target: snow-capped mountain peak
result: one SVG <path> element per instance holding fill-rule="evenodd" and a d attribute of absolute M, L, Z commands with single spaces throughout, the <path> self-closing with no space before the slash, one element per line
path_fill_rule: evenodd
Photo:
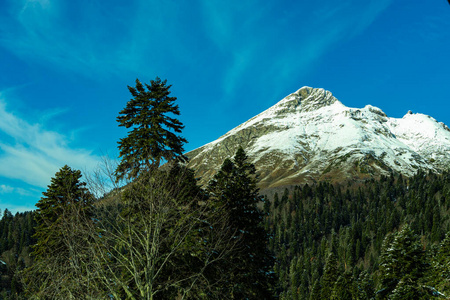
<path fill-rule="evenodd" d="M 426 115 L 408 112 L 402 119 L 390 118 L 379 108 L 369 105 L 361 109 L 346 107 L 327 90 L 303 87 L 297 91 L 289 95 L 268 109 L 233 129 L 218 139 L 187 154 L 190 159 L 189 165 L 195 169 L 202 178 L 202 183 L 206 183 L 220 167 L 225 158 L 233 156 L 239 145 L 244 148 L 260 173 L 260 184 L 262 188 L 302 183 L 306 181 L 327 180 L 335 181 L 398 172 L 408 176 L 420 169 L 440 172 L 450 163 L 450 131 L 447 126 Z"/>

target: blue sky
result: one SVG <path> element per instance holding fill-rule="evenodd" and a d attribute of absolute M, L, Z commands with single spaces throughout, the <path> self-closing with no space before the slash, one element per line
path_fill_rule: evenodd
<path fill-rule="evenodd" d="M 1 0 L 0 5 L 0 209 L 19 211 L 33 209 L 56 171 L 65 164 L 87 172 L 95 168 L 103 155 L 117 156 L 117 141 L 126 135 L 126 130 L 117 126 L 116 116 L 130 98 L 127 86 L 135 83 L 136 78 L 148 82 L 158 76 L 172 84 L 172 95 L 177 97 L 185 129 L 183 135 L 189 142 L 184 149 L 192 150 L 215 139 L 305 85 L 329 90 L 348 107 L 362 107 L 369 104 L 379 107 L 390 116 L 401 117 L 409 110 L 428 114 L 449 125 L 450 75 L 450 7 L 446 0 L 426 1 L 418 0 L 266 1 L 240 0 L 217 1 L 211 0 L 172 1 L 134 0 L 124 1 L 76 0 Z"/>

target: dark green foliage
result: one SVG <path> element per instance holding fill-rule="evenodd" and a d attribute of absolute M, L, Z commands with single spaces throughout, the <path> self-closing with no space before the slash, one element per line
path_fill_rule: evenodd
<path fill-rule="evenodd" d="M 450 232 L 448 232 L 445 237 L 439 245 L 437 249 L 433 254 L 432 261 L 432 265 L 429 271 L 430 286 L 437 288 L 435 289 L 447 295 L 450 295 Z M 439 276 L 435 276 L 435 274 L 439 274 Z"/>
<path fill-rule="evenodd" d="M 414 256 L 417 268 L 411 268 L 404 272 L 415 279 L 418 295 L 425 294 L 427 298 L 439 297 L 440 293 L 449 294 L 450 281 L 445 277 L 450 266 L 449 255 L 439 243 L 444 243 L 442 233 L 450 232 L 450 172 L 439 175 L 420 173 L 411 178 L 394 175 L 352 184 L 334 185 L 322 182 L 312 185 L 298 186 L 290 190 L 289 196 L 278 197 L 278 205 L 271 205 L 269 213 L 265 219 L 265 226 L 273 235 L 273 239 L 269 246 L 275 253 L 277 260 L 275 270 L 279 278 L 278 285 L 280 292 L 288 299 L 299 299 L 299 294 L 295 295 L 294 291 L 303 291 L 303 298 L 320 298 L 323 291 L 328 296 L 330 287 L 323 285 L 323 280 L 327 281 L 329 271 L 325 264 L 331 250 L 336 256 L 338 277 L 333 277 L 336 282 L 340 276 L 353 270 L 351 279 L 353 287 L 352 298 L 357 299 L 375 299 L 375 291 L 381 291 L 382 287 L 379 267 L 381 262 L 380 254 L 383 247 L 383 241 L 392 242 L 386 235 L 397 231 L 406 224 L 417 234 L 416 241 L 409 255 Z M 405 281 L 397 291 L 397 295 L 407 295 L 407 286 Z M 306 287 L 299 283 L 299 277 L 309 279 L 304 280 Z M 404 250 L 407 245 L 398 244 L 398 248 Z M 379 292 L 377 297 L 381 297 L 384 292 Z M 300 265 L 292 261 L 303 261 Z"/>
<path fill-rule="evenodd" d="M 312 284 L 312 290 L 311 290 L 309 299 L 312 300 L 319 300 L 324 299 L 321 296 L 321 287 L 319 281 L 319 279 L 317 279 L 314 282 L 313 286 Z"/>
<path fill-rule="evenodd" d="M 339 275 L 333 286 L 333 288 L 330 299 L 336 300 L 345 299 L 353 299 L 354 295 L 354 281 L 352 275 L 352 273 L 348 272 L 344 272 L 343 274 Z"/>
<path fill-rule="evenodd" d="M 19 274 L 26 266 L 31 264 L 30 254 L 31 250 L 31 245 L 35 244 L 35 240 L 33 239 L 35 223 L 34 218 L 34 212 L 17 213 L 13 216 L 9 210 L 5 209 L 0 220 L 0 260 L 3 262 L 0 262 L 0 299 L 6 299 L 8 295 L 13 298 L 20 294 L 24 290 L 20 281 Z"/>
<path fill-rule="evenodd" d="M 226 265 L 224 265 L 224 273 L 228 274 L 229 278 L 223 290 L 224 295 L 238 299 L 272 299 L 272 287 L 274 278 L 272 273 L 273 259 L 267 248 L 269 237 L 262 226 L 263 214 L 256 205 L 263 200 L 258 193 L 256 185 L 256 171 L 254 165 L 247 161 L 247 156 L 242 148 L 238 148 L 233 160 L 226 159 L 221 168 L 210 183 L 208 187 L 211 205 L 219 212 L 228 215 L 230 229 L 238 243 L 239 250 L 231 254 L 227 259 Z"/>
<path fill-rule="evenodd" d="M 337 280 L 339 275 L 338 271 L 337 260 L 335 255 L 332 251 L 328 256 L 325 263 L 324 270 L 321 282 L 322 289 L 321 291 L 321 295 L 323 299 L 331 299 L 332 292 L 336 281 Z"/>
<path fill-rule="evenodd" d="M 330 272 L 326 261 L 330 252 L 335 253 L 337 277 L 332 285 L 331 297 L 338 298 L 348 297 L 348 293 L 352 293 L 352 299 L 372 299 L 376 298 L 405 299 L 413 297 L 427 299 L 443 299 L 450 294 L 450 241 L 449 234 L 442 240 L 434 233 L 438 227 L 440 232 L 449 232 L 450 178 L 448 173 L 439 176 L 421 173 L 413 178 L 372 180 L 358 186 L 332 186 L 326 183 L 298 187 L 279 199 L 278 208 L 271 205 L 265 219 L 265 225 L 273 234 L 269 244 L 276 254 L 277 262 L 274 268 L 279 277 L 277 294 L 284 299 L 322 299 L 323 283 Z M 30 265 L 28 245 L 33 245 L 34 213 L 18 214 L 14 216 L 6 209 L 0 222 L 0 246 L 2 250 L 1 259 L 8 264 L 0 269 L 3 275 L 1 297 L 5 298 L 13 292 L 20 294 L 22 288 L 19 270 Z M 177 272 L 181 277 L 204 266 L 202 255 L 208 252 L 205 244 L 199 247 L 195 240 L 211 240 L 207 214 L 213 219 L 220 215 L 204 211 L 203 225 L 195 225 L 202 233 L 192 236 L 179 251 L 173 261 L 174 269 L 166 274 Z M 380 256 L 384 249 L 397 249 L 396 253 L 416 263 L 420 268 L 406 268 L 415 264 L 403 263 L 405 275 L 393 280 L 397 284 L 384 295 L 382 282 L 389 283 L 389 275 L 383 279 L 384 255 Z M 177 199 L 181 205 L 186 205 L 200 193 L 192 174 L 176 181 L 178 186 L 185 186 Z M 218 278 L 218 274 L 228 274 L 220 282 L 229 287 L 228 269 L 232 260 L 206 267 L 203 273 L 207 279 Z M 191 298 L 221 298 L 211 292 L 205 293 L 205 283 L 201 281 L 191 293 Z M 166 169 L 169 178 L 182 178 L 177 175 L 190 172 L 175 164 L 172 169 Z M 398 231 L 408 222 L 412 231 L 400 238 Z M 186 286 L 181 284 L 175 290 L 186 290 Z M 175 295 L 167 289 L 167 299 Z M 228 173 L 233 174 L 234 162 L 230 160 L 232 167 Z M 227 182 L 234 182 L 232 176 L 227 176 Z M 431 267 L 422 270 L 428 261 Z M 220 289 L 219 284 L 208 291 Z M 221 209 L 218 201 L 215 210 Z M 97 208 L 96 217 L 101 215 Z M 241 244 L 236 249 L 243 250 Z M 222 194 L 229 197 L 234 194 Z M 378 292 L 375 296 L 375 287 Z M 202 201 L 207 201 L 201 196 Z"/>
<path fill-rule="evenodd" d="M 117 120 L 120 126 L 132 129 L 125 138 L 120 139 L 119 146 L 121 161 L 117 168 L 116 173 L 117 178 L 121 179 L 126 176 L 129 178 L 136 178 L 143 170 L 148 169 L 153 165 L 159 167 L 162 160 L 171 161 L 175 159 L 185 161 L 183 144 L 187 142 L 184 138 L 178 135 L 184 127 L 180 121 L 169 115 L 180 115 L 178 105 L 175 105 L 176 97 L 170 97 L 170 91 L 171 85 L 167 85 L 167 81 L 157 78 L 144 86 L 137 78 L 136 83 L 136 87 L 128 87 L 129 90 L 133 97 L 122 111 L 120 111 Z"/>
<path fill-rule="evenodd" d="M 371 277 L 367 272 L 368 271 L 365 271 L 361 272 L 358 279 L 356 283 L 355 298 L 356 299 L 358 300 L 371 299 L 375 296 L 375 292 L 374 283 Z"/>
<path fill-rule="evenodd" d="M 67 165 L 59 170 L 51 180 L 51 184 L 48 187 L 47 191 L 43 193 L 44 197 L 41 198 L 36 205 L 38 208 L 35 215 L 35 219 L 37 223 L 36 232 L 32 238 L 37 239 L 37 244 L 33 246 L 33 256 L 36 261 L 43 260 L 53 257 L 55 252 L 60 253 L 64 253 L 68 251 L 64 240 L 65 234 L 62 232 L 63 228 L 62 224 L 68 221 L 72 216 L 68 214 L 68 207 L 76 207 L 87 214 L 92 207 L 94 198 L 85 187 L 86 183 L 79 181 L 82 176 L 80 170 L 73 170 Z"/>
<path fill-rule="evenodd" d="M 104 231 L 98 241 L 114 247 L 120 244 L 117 239 L 106 239 L 107 233 L 119 233 L 113 228 L 124 230 L 126 224 L 135 224 L 135 238 L 146 232 L 143 221 L 156 217 L 153 213 L 142 216 L 149 209 L 136 196 L 154 197 L 158 192 L 165 208 L 161 211 L 170 211 L 161 232 L 164 239 L 155 258 L 167 258 L 168 265 L 158 274 L 156 299 L 173 299 L 184 295 L 189 299 L 208 299 L 237 298 L 262 299 L 271 297 L 269 290 L 273 269 L 277 275 L 276 294 L 281 299 L 445 299 L 450 296 L 450 173 L 439 175 L 420 173 L 410 179 L 396 175 L 354 184 L 334 185 L 325 182 L 285 190 L 276 203 L 264 202 L 264 214 L 255 207 L 261 199 L 256 188 L 254 168 L 246 162 L 245 152 L 241 151 L 234 159 L 227 160 L 209 187 L 210 200 L 197 185 L 192 172 L 176 164 L 171 164 L 163 170 L 142 173 L 135 182 L 147 180 L 147 184 L 131 188 L 125 194 L 126 200 L 114 205 L 115 213 L 106 215 L 101 211 L 108 210 L 107 206 L 96 207 L 94 216 L 99 224 L 105 221 Z M 6 209 L 0 222 L 0 257 L 7 265 L 0 264 L 1 284 L 0 298 L 19 297 L 23 289 L 21 274 L 32 274 L 19 271 L 31 264 L 28 245 L 33 245 L 34 213 L 12 215 Z M 58 276 L 69 280 L 59 287 L 77 292 L 76 297 L 101 299 L 113 292 L 93 294 L 98 285 L 88 286 L 84 280 L 86 273 L 77 273 L 64 265 L 64 251 L 51 252 L 56 257 L 49 262 L 50 268 L 72 276 Z M 109 278 L 122 278 L 128 287 L 136 291 L 137 286 L 132 283 L 132 276 L 126 275 L 122 266 L 110 258 L 94 269 L 89 265 L 95 256 L 83 256 L 83 246 L 77 255 L 82 254 L 80 261 L 91 274 L 106 275 L 107 269 L 114 272 L 102 283 L 116 289 Z M 63 250 L 70 235 L 74 241 L 93 242 L 81 237 L 83 230 L 67 235 L 67 225 L 80 223 L 65 210 L 61 215 L 49 213 L 46 217 L 62 225 L 48 228 L 62 232 L 61 243 L 52 243 Z M 272 270 L 271 264 L 261 266 L 254 258 L 268 257 L 265 246 L 275 253 L 277 260 Z M 182 232 L 190 232 L 176 248 L 168 242 Z M 48 269 L 30 278 L 38 283 L 50 273 Z M 125 251 L 114 253 L 130 255 L 125 248 L 109 248 L 109 255 L 113 249 Z M 133 298 L 125 293 L 115 293 L 114 298 Z M 58 206 L 49 205 L 49 212 L 58 211 Z M 259 225 L 262 219 L 269 236 Z M 67 223 L 57 216 L 67 216 Z M 131 246 L 137 249 L 141 246 L 133 242 Z M 122 223 L 128 216 L 131 223 Z M 169 257 L 163 255 L 175 249 Z M 138 265 L 140 272 L 145 269 Z M 48 235 L 53 239 L 58 235 Z"/>
<path fill-rule="evenodd" d="M 414 234 L 409 226 L 405 225 L 399 232 L 387 237 L 384 242 L 381 250 L 380 261 L 380 284 L 381 290 L 377 293 L 379 298 L 383 299 L 395 297 L 395 299 L 414 299 L 409 297 L 415 295 L 417 299 L 422 298 L 425 300 L 426 296 L 422 288 L 422 279 L 428 266 L 425 260 L 425 252 L 418 236 Z"/>
<path fill-rule="evenodd" d="M 96 291 L 92 286 L 93 282 L 89 280 L 82 280 L 94 270 L 89 267 L 90 258 L 88 254 L 89 246 L 92 241 L 86 231 L 91 228 L 94 198 L 85 187 L 85 183 L 80 181 L 81 175 L 80 170 L 73 170 L 66 165 L 59 170 L 51 180 L 47 190 L 36 205 L 38 208 L 35 213 L 36 227 L 36 232 L 33 236 L 37 242 L 33 247 L 32 257 L 35 261 L 23 271 L 22 282 L 25 286 L 26 294 L 31 298 L 45 299 L 60 298 L 72 299 L 83 297 L 93 297 Z"/>
<path fill-rule="evenodd" d="M 426 300 L 431 298 L 420 284 L 419 286 L 414 279 L 407 275 L 402 278 L 397 284 L 394 290 L 390 293 L 388 297 L 382 296 L 378 296 L 379 299 L 402 300 L 417 300 L 415 299 Z"/>

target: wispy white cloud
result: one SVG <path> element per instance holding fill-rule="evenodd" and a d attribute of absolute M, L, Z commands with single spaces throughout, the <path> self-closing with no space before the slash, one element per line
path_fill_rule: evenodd
<path fill-rule="evenodd" d="M 2 184 L 0 186 L 0 194 L 7 193 L 11 193 L 16 189 L 14 188 L 13 187 Z"/>
<path fill-rule="evenodd" d="M 224 77 L 223 82 L 224 91 L 226 96 L 232 95 L 239 85 L 239 84 L 243 85 L 245 83 L 241 79 L 243 75 L 247 72 L 253 60 L 253 56 L 255 52 L 255 47 L 249 46 L 247 48 L 239 49 L 232 54 L 232 58 L 230 64 L 226 70 Z"/>
<path fill-rule="evenodd" d="M 0 194 L 17 194 L 23 196 L 33 196 L 37 194 L 38 193 L 34 190 L 31 191 L 23 188 L 10 186 L 10 185 L 1 184 L 0 187 Z"/>
<path fill-rule="evenodd" d="M 223 98 L 232 98 L 249 78 L 257 85 L 262 85 L 268 76 L 276 86 L 288 80 L 302 80 L 302 74 L 308 74 L 320 57 L 339 43 L 364 32 L 393 0 L 366 1 L 344 0 L 339 2 L 328 0 L 321 1 L 319 5 L 307 1 L 299 2 L 294 5 L 289 2 L 251 0 L 247 1 L 231 0 L 226 2 L 217 0 L 200 0 L 187 4 L 177 1 L 165 1 L 131 0 L 123 7 L 84 0 L 72 2 L 57 0 L 10 0 L 10 18 L 0 20 L 0 44 L 25 59 L 49 63 L 62 69 L 74 71 L 93 77 L 108 74 L 138 73 L 155 74 L 164 77 L 169 68 L 189 72 L 199 63 L 209 59 L 214 61 L 214 74 L 205 74 L 220 78 Z"/>
<path fill-rule="evenodd" d="M 74 168 L 81 169 L 90 169 L 94 167 L 98 164 L 99 158 L 90 151 L 83 149 L 75 149 L 70 147 L 70 141 L 65 135 L 45 128 L 40 124 L 32 124 L 7 110 L 7 101 L 4 96 L 0 93 L 0 132 L 4 137 L 0 143 L 0 176 L 11 179 L 19 180 L 36 187 L 46 187 L 57 170 L 64 165 L 67 164 Z"/>
<path fill-rule="evenodd" d="M 136 0 L 129 1 L 125 4 L 116 3 L 112 5 L 102 2 L 83 0 L 72 2 L 53 0 L 11 0 L 9 18 L 0 19 L 0 44 L 22 58 L 43 64 L 49 64 L 65 71 L 73 71 L 89 77 L 95 77 L 109 75 L 120 75 L 142 71 L 143 67 L 153 73 L 162 69 L 172 62 L 185 59 L 190 53 L 183 42 L 186 38 L 187 25 L 179 22 L 185 13 L 176 2 L 168 1 L 162 2 L 158 1 Z"/>
<path fill-rule="evenodd" d="M 0 44 L 18 56 L 31 61 L 43 64 L 49 64 L 65 70 L 75 71 L 91 77 L 108 74 L 118 74 L 125 69 L 129 70 L 130 65 L 126 60 L 127 56 L 122 53 L 124 45 L 129 42 L 126 38 L 117 40 L 116 36 L 124 37 L 126 27 L 120 25 L 122 21 L 120 15 L 114 16 L 107 16 L 101 8 L 91 3 L 92 5 L 84 1 L 74 2 L 69 6 L 70 2 L 54 0 L 15 0 L 10 2 L 9 18 L 3 18 L 0 22 Z M 85 4 L 79 13 L 74 17 L 73 6 Z M 100 22 L 108 17 L 108 28 Z"/>
<path fill-rule="evenodd" d="M 348 25 L 351 31 L 351 37 L 360 34 L 365 30 L 378 18 L 380 14 L 388 8 L 393 2 L 393 0 L 379 0 L 377 1 L 371 1 L 365 2 L 366 6 L 362 8 L 360 15 L 351 22 Z"/>
<path fill-rule="evenodd" d="M 227 1 L 213 0 L 199 0 L 202 15 L 204 30 L 207 35 L 212 42 L 223 51 L 228 51 L 240 46 L 242 41 L 246 41 L 252 43 L 257 39 L 264 37 L 265 34 L 264 29 L 270 25 L 272 10 L 269 2 L 265 3 L 255 0 L 244 1 L 234 0 Z M 257 28 L 262 30 L 257 34 Z"/>
<path fill-rule="evenodd" d="M 321 3 L 322 7 L 322 11 L 318 10 L 309 18 L 305 16 L 302 21 L 298 22 L 296 26 L 307 28 L 307 31 L 302 31 L 301 35 L 290 41 L 290 46 L 285 47 L 282 51 L 285 54 L 277 55 L 278 59 L 286 62 L 285 66 L 284 77 L 293 75 L 293 73 L 306 72 L 311 69 L 323 55 L 334 48 L 338 43 L 345 42 L 361 33 L 368 28 L 384 9 L 389 6 L 392 0 L 386 0 L 363 2 L 350 0 L 340 2 L 330 1 Z M 291 22 L 295 22 L 293 18 Z"/>
<path fill-rule="evenodd" d="M 216 19 L 217 12 L 215 7 L 207 5 L 210 25 L 217 30 L 217 35 L 211 31 L 210 37 L 220 48 L 222 41 L 231 41 L 235 44 L 226 48 L 233 53 L 224 73 L 223 80 L 223 87 L 227 95 L 233 95 L 238 82 L 246 82 L 244 75 L 262 83 L 272 83 L 272 86 L 279 87 L 285 86 L 298 81 L 307 79 L 310 71 L 314 69 L 320 58 L 339 44 L 347 41 L 364 32 L 390 4 L 392 0 L 373 1 L 365 3 L 350 0 L 336 3 L 335 1 L 322 1 L 320 5 L 322 9 L 309 9 L 308 4 L 299 4 L 292 10 L 277 11 L 274 6 L 270 9 L 259 10 L 266 15 L 252 19 L 252 22 L 244 21 L 236 16 L 233 10 L 221 9 L 221 16 Z M 246 23 L 247 31 L 242 31 L 242 23 Z M 244 15 L 252 15 L 252 10 L 248 10 Z M 267 20 L 272 20 L 271 24 L 267 24 Z M 270 16 L 279 13 L 275 18 Z M 258 34 L 264 31 L 264 35 Z M 276 93 L 275 88 L 271 92 Z M 239 35 L 244 32 L 244 36 Z"/>
<path fill-rule="evenodd" d="M 183 4 L 176 1 L 156 1 L 138 0 L 132 16 L 127 20 L 129 31 L 124 43 L 118 46 L 117 52 L 121 54 L 116 56 L 122 66 L 137 70 L 141 69 L 146 66 L 148 72 L 155 72 L 170 68 L 174 63 L 182 61 L 186 59 L 191 51 L 184 42 L 188 39 L 190 25 L 181 23 L 187 13 L 183 8 Z"/>
<path fill-rule="evenodd" d="M 299 2 L 294 6 L 290 7 L 288 3 L 281 4 L 277 1 L 268 1 L 262 6 L 257 2 L 230 1 L 226 2 L 207 0 L 202 1 L 204 25 L 211 41 L 219 50 L 225 52 L 224 57 L 227 63 L 223 72 L 223 87 L 226 97 L 233 98 L 233 92 L 237 92 L 238 83 L 243 82 L 250 76 L 261 84 L 271 82 L 276 86 L 286 85 L 295 80 L 305 79 L 309 71 L 313 69 L 318 60 L 340 42 L 344 42 L 364 32 L 390 4 L 393 0 L 386 0 L 363 2 L 354 0 L 340 1 L 323 1 L 313 7 L 311 3 Z"/>
<path fill-rule="evenodd" d="M 83 0 L 72 2 L 57 0 L 10 0 L 9 17 L 0 19 L 0 43 L 20 57 L 52 64 L 67 70 L 74 70 L 89 76 L 98 76 L 98 72 L 118 74 L 125 72 L 141 70 L 143 65 L 151 72 L 156 72 L 176 61 L 187 64 L 199 49 L 189 40 L 192 35 L 199 35 L 202 30 L 230 64 L 230 71 L 223 72 L 227 81 L 230 77 L 228 73 L 241 74 L 236 64 L 244 52 L 250 59 L 246 64 L 248 69 L 255 64 L 265 49 L 279 57 L 291 53 L 289 47 L 297 47 L 300 56 L 306 40 L 312 35 L 317 36 L 338 26 L 343 30 L 337 33 L 339 37 L 357 35 L 366 29 L 393 0 L 384 0 L 364 2 L 350 0 L 337 2 L 324 0 L 320 4 L 321 9 L 311 10 L 308 2 L 297 3 L 291 10 L 289 2 L 281 4 L 277 1 L 245 1 L 231 0 L 227 2 L 212 0 L 203 0 L 187 5 L 174 1 L 165 2 L 142 0 L 129 1 L 125 6 L 113 5 Z M 196 14 L 197 10 L 203 21 L 196 24 L 182 23 L 190 20 L 187 14 Z M 330 43 L 321 43 L 327 48 L 338 39 L 330 36 Z M 294 33 L 289 39 L 285 32 Z M 279 49 L 273 49 L 273 45 L 280 45 Z M 300 34 L 295 35 L 296 29 Z M 251 47 L 257 43 L 258 47 Z"/>

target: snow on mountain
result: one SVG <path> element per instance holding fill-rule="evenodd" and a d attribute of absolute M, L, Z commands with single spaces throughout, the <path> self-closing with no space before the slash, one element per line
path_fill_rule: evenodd
<path fill-rule="evenodd" d="M 339 181 L 349 179 L 364 178 L 397 171 L 407 176 L 413 175 L 418 169 L 440 172 L 450 164 L 450 131 L 447 126 L 426 115 L 408 113 L 401 119 L 388 117 L 381 109 L 368 105 L 361 109 L 346 107 L 327 90 L 303 87 L 260 114 L 233 129 L 218 139 L 186 154 L 190 159 L 189 166 L 197 170 L 203 184 L 209 181 L 219 168 L 225 158 L 232 157 L 239 146 L 243 147 L 256 167 L 260 175 L 260 187 L 266 188 L 320 180 Z"/>

